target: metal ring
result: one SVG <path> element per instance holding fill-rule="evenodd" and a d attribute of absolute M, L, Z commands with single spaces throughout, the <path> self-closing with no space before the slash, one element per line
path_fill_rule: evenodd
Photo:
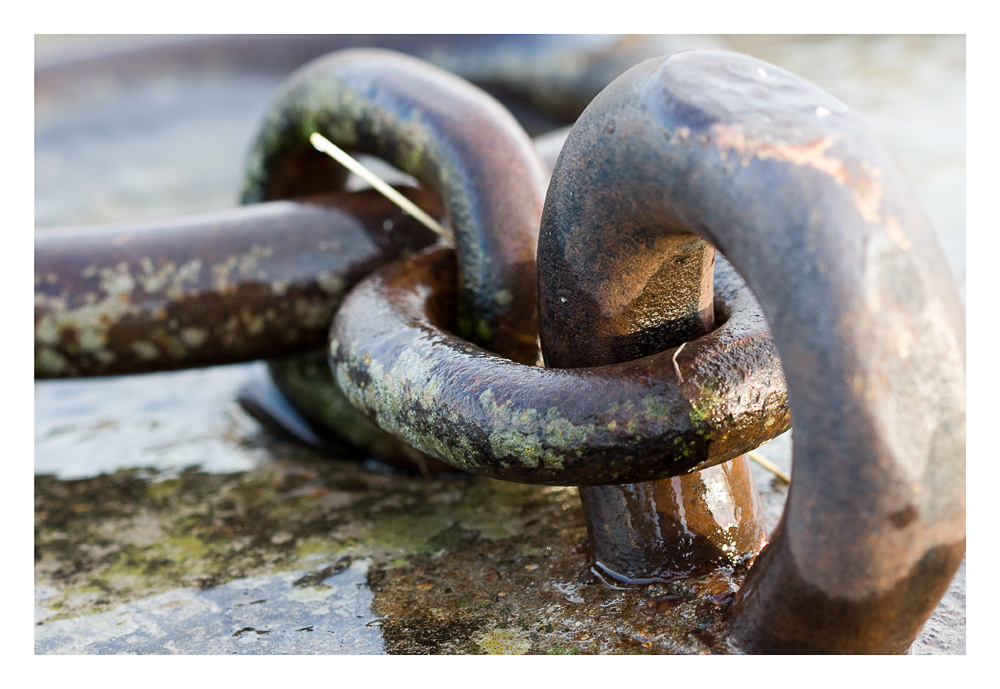
<path fill-rule="evenodd" d="M 903 652 L 909 646 L 958 567 L 965 549 L 965 346 L 963 309 L 933 232 L 899 170 L 860 117 L 814 84 L 767 63 L 731 52 L 690 51 L 642 63 L 618 79 L 593 102 L 571 131 L 552 177 L 539 244 L 540 312 L 543 339 L 559 336 L 563 299 L 588 298 L 588 277 L 600 269 L 613 276 L 654 258 L 658 238 L 673 234 L 700 235 L 726 254 L 760 300 L 780 351 L 795 428 L 793 481 L 780 526 L 756 561 L 734 604 L 732 635 L 744 649 L 757 652 Z M 618 241 L 605 239 L 611 221 Z"/>
<path fill-rule="evenodd" d="M 519 360 L 534 361 L 537 350 L 535 244 L 544 191 L 544 172 L 527 135 L 500 104 L 472 84 L 417 59 L 383 50 L 351 50 L 332 54 L 306 65 L 287 81 L 262 128 L 248 162 L 243 197 L 245 203 L 263 201 L 300 190 L 321 167 L 335 164 L 312 148 L 309 136 L 316 131 L 346 149 L 375 154 L 421 181 L 441 197 L 461 256 L 459 326 L 462 333 L 495 351 Z"/>
<path fill-rule="evenodd" d="M 557 485 L 594 485 L 641 481 L 679 475 L 730 460 L 789 428 L 789 417 L 777 353 L 756 301 L 725 261 L 718 261 L 715 304 L 724 321 L 715 331 L 684 346 L 625 364 L 570 370 L 523 365 L 493 354 L 451 334 L 455 301 L 455 254 L 447 249 L 430 249 L 374 272 L 351 291 L 335 318 L 331 332 L 330 355 L 336 381 L 351 402 L 384 429 L 414 447 L 459 469 L 506 480 Z"/>

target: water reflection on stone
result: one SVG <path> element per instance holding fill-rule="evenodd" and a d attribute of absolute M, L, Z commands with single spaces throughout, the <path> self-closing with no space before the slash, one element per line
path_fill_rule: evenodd
<path fill-rule="evenodd" d="M 365 585 L 369 563 L 358 561 L 345 571 L 312 586 L 297 588 L 293 583 L 303 572 L 288 572 L 237 580 L 209 590 L 180 589 L 144 598 L 91 616 L 59 620 L 39 627 L 36 633 L 36 653 L 86 653 L 139 654 L 162 653 L 202 654 L 384 654 L 384 644 L 370 609 L 372 594 Z"/>

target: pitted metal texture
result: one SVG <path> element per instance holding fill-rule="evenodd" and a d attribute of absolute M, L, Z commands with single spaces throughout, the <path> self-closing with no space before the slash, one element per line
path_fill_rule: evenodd
<path fill-rule="evenodd" d="M 435 235 L 372 190 L 256 205 L 245 209 L 178 218 L 171 221 L 46 230 L 35 237 L 35 378 L 128 374 L 238 362 L 324 348 L 332 315 L 349 288 L 378 265 L 433 243 Z M 403 191 L 434 213 L 439 208 L 435 196 L 412 189 Z"/>
<path fill-rule="evenodd" d="M 490 353 L 452 334 L 455 299 L 455 256 L 446 249 L 430 250 L 374 273 L 352 291 L 338 313 L 331 331 L 330 355 L 336 381 L 351 402 L 384 429 L 426 453 L 463 470 L 509 480 L 560 485 L 600 485 L 674 476 L 730 460 L 789 428 L 783 377 L 766 323 L 754 299 L 725 261 L 719 261 L 715 301 L 722 325 L 705 337 L 650 357 L 618 365 L 572 370 L 523 365 Z"/>
<path fill-rule="evenodd" d="M 900 652 L 907 648 L 949 581 L 964 552 L 964 321 L 957 295 L 926 221 L 898 171 L 861 120 L 838 100 L 775 66 L 729 53 L 695 51 L 649 61 L 627 73 L 598 97 L 571 133 L 550 187 L 539 248 L 542 340 L 570 351 L 588 340 L 572 309 L 597 311 L 633 338 L 614 347 L 643 352 L 665 337 L 644 327 L 662 307 L 647 297 L 673 268 L 657 261 L 667 243 L 709 241 L 723 252 L 758 295 L 776 335 L 763 352 L 745 347 L 735 359 L 770 364 L 768 380 L 752 379 L 762 370 L 736 371 L 730 402 L 714 400 L 708 370 L 732 352 L 713 340 L 741 313 L 716 290 L 715 313 L 726 321 L 699 348 L 698 340 L 625 365 L 655 395 L 641 397 L 644 416 L 620 416 L 640 405 L 615 396 L 623 381 L 603 381 L 593 368 L 565 371 L 514 364 L 449 334 L 441 325 L 476 335 L 501 354 L 518 348 L 525 363 L 535 352 L 523 327 L 512 346 L 502 342 L 508 325 L 484 325 L 479 316 L 514 294 L 467 278 L 466 260 L 477 275 L 490 260 L 489 232 L 475 237 L 458 260 L 444 250 L 419 255 L 393 276 L 385 272 L 363 282 L 347 303 L 378 295 L 364 314 L 379 335 L 378 349 L 360 350 L 353 331 L 334 329 L 330 352 L 338 382 L 377 420 L 400 418 L 400 436 L 471 470 L 514 480 L 584 483 L 593 466 L 601 466 L 603 483 L 676 475 L 652 471 L 654 462 L 625 453 L 642 441 L 639 425 L 672 441 L 656 461 L 677 473 L 711 465 L 756 432 L 788 421 L 788 399 L 796 426 L 796 478 L 781 525 L 751 571 L 730 612 L 733 643 L 750 652 Z M 314 124 L 298 106 L 326 93 L 331 82 L 320 79 L 291 93 L 267 128 L 253 161 L 247 200 L 329 187 L 342 177 L 291 140 Z M 440 160 L 408 105 L 358 103 L 353 97 L 373 84 L 354 81 L 336 108 L 355 119 L 334 134 L 346 147 L 371 148 L 426 179 L 470 175 L 461 161 Z M 524 403 L 503 378 L 512 369 L 540 398 Z M 576 373 L 596 386 L 572 399 L 562 385 Z M 114 271 L 101 275 L 102 288 L 124 294 L 125 280 Z M 456 230 L 475 215 L 461 202 L 449 207 Z M 442 433 L 420 425 L 433 416 L 459 430 Z M 789 382 L 774 381 L 779 348 Z M 485 300 L 462 305 L 465 292 L 488 294 Z M 613 451 L 599 444 L 624 426 Z M 185 343 L 195 347 L 205 338 L 188 328 Z M 517 233 L 530 237 L 532 223 L 522 222 Z M 579 398 L 595 400 L 596 410 L 586 410 Z M 659 356 L 655 374 L 642 367 Z"/>
<path fill-rule="evenodd" d="M 316 131 L 344 149 L 375 154 L 419 180 L 443 199 L 445 214 L 455 232 L 456 245 L 462 257 L 458 331 L 492 350 L 520 361 L 533 361 L 537 358 L 534 249 L 544 190 L 544 171 L 525 132 L 499 103 L 467 82 L 416 59 L 389 51 L 353 50 L 334 54 L 306 65 L 288 80 L 268 115 L 249 160 L 243 202 L 259 202 L 296 192 L 324 177 L 319 170 L 337 165 L 310 145 L 309 136 Z"/>
<path fill-rule="evenodd" d="M 567 303 L 599 301 L 601 282 L 656 259 L 659 237 L 683 234 L 707 239 L 729 258 L 760 300 L 782 357 L 795 433 L 793 482 L 781 525 L 759 557 L 733 607 L 733 635 L 741 645 L 755 652 L 902 652 L 908 647 L 959 565 L 965 548 L 965 389 L 964 320 L 958 294 L 926 218 L 899 171 L 864 122 L 844 104 L 807 81 L 767 63 L 734 53 L 692 50 L 645 62 L 626 73 L 599 95 L 572 129 L 553 173 L 539 242 L 540 312 L 543 345 L 577 331 Z M 605 227 L 614 227 L 615 241 L 606 241 Z"/>

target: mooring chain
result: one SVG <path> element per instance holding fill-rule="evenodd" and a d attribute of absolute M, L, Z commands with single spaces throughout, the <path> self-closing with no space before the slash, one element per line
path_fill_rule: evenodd
<path fill-rule="evenodd" d="M 619 276 L 659 274 L 665 245 L 678 235 L 699 236 L 717 246 L 753 285 L 775 332 L 796 422 L 796 474 L 782 525 L 760 556 L 734 606 L 733 638 L 751 650 L 901 651 L 908 647 L 956 569 L 964 551 L 964 358 L 961 308 L 931 231 L 894 164 L 858 116 L 814 85 L 766 63 L 735 54 L 695 51 L 640 64 L 605 89 L 572 129 L 550 183 L 538 254 L 543 350 L 569 331 L 571 346 L 588 347 L 580 321 L 559 322 L 563 313 L 614 313 L 611 306 L 649 296 L 606 284 Z M 726 271 L 721 269 L 720 328 L 676 351 L 621 365 L 625 371 L 548 369 L 514 363 L 448 333 L 454 300 L 440 284 L 456 262 L 446 250 L 433 250 L 372 274 L 350 293 L 335 319 L 329 352 L 336 379 L 351 401 L 386 429 L 434 457 L 468 470 L 511 480 L 579 484 L 650 480 L 708 466 L 784 430 L 788 419 L 778 357 L 756 303 L 743 313 L 725 299 Z M 639 453 L 640 439 L 653 437 L 656 418 L 671 427 L 652 459 Z M 645 394 L 633 399 L 617 395 L 628 383 L 624 371 L 632 372 Z M 916 401 L 906 392 L 915 388 L 932 393 Z M 935 596 L 913 598 L 915 590 L 935 590 Z M 659 356 L 661 376 L 646 369 Z M 674 375 L 674 363 L 684 369 L 683 384 Z"/>
<path fill-rule="evenodd" d="M 541 215 L 543 190 L 536 156 L 519 127 L 473 87 L 418 61 L 383 51 L 338 54 L 304 68 L 283 91 L 259 136 L 245 198 L 256 201 L 269 198 L 270 169 L 295 169 L 284 161 L 317 154 L 308 140 L 316 130 L 342 147 L 378 155 L 427 183 L 445 202 L 445 212 L 457 236 L 457 265 L 450 249 L 438 249 L 389 266 L 351 291 L 332 330 L 330 350 L 339 387 L 382 428 L 419 450 L 460 469 L 512 480 L 570 485 L 614 483 L 672 476 L 731 459 L 788 428 L 788 415 L 777 352 L 770 341 L 766 321 L 738 276 L 721 261 L 718 297 L 724 324 L 704 339 L 689 343 L 682 359 L 686 383 L 677 382 L 673 352 L 667 351 L 648 360 L 580 373 L 537 366 L 533 253 Z M 502 340 L 515 321 L 480 314 L 520 308 L 516 349 Z M 472 303 L 457 315 L 435 303 L 460 304 Z M 486 137 L 491 128 L 503 128 L 505 139 Z M 449 341 L 441 327 L 465 337 Z M 337 99 L 320 100 L 316 94 L 337 93 Z M 446 151 L 454 159 L 438 162 L 439 151 Z"/>
<path fill-rule="evenodd" d="M 656 261 L 658 245 L 680 235 L 708 240 L 730 260 L 762 303 L 781 357 L 795 429 L 793 481 L 780 526 L 751 569 L 733 607 L 733 637 L 747 649 L 792 652 L 899 652 L 906 649 L 946 588 L 964 553 L 965 358 L 963 309 L 929 223 L 894 162 L 859 115 L 811 83 L 770 64 L 731 52 L 691 51 L 642 63 L 615 81 L 596 98 L 571 131 L 552 178 L 538 246 L 542 348 L 554 346 L 568 330 L 579 331 L 586 325 L 562 301 L 588 300 L 596 314 L 618 313 L 619 293 L 601 291 L 602 277 L 637 273 Z"/>
<path fill-rule="evenodd" d="M 328 355 L 333 380 L 353 406 L 408 446 L 455 468 L 511 481 L 600 487 L 678 477 L 730 461 L 796 424 L 794 480 L 780 527 L 758 557 L 732 607 L 732 638 L 744 651 L 901 652 L 907 648 L 946 588 L 964 553 L 964 324 L 961 306 L 929 226 L 896 167 L 857 114 L 817 87 L 774 66 L 733 52 L 691 51 L 641 62 L 601 92 L 572 128 L 549 183 L 528 137 L 510 114 L 476 87 L 412 57 L 366 49 L 332 55 L 305 66 L 286 83 L 260 132 L 248 170 L 243 201 L 257 202 L 337 188 L 344 176 L 311 146 L 315 132 L 345 149 L 377 154 L 436 193 L 456 247 L 434 246 L 372 272 L 348 292 L 330 328 Z M 537 365 L 539 332 L 546 367 Z"/>
<path fill-rule="evenodd" d="M 35 236 L 35 378 L 114 375 L 192 367 L 281 356 L 323 347 L 332 315 L 348 289 L 375 266 L 429 244 L 433 235 L 415 229 L 413 219 L 371 193 L 349 194 L 333 191 L 343 183 L 345 170 L 322 157 L 305 156 L 290 170 L 272 170 L 270 195 L 283 201 L 159 222 L 125 223 L 96 228 L 49 228 Z M 571 122 L 610 80 L 638 61 L 678 49 L 676 36 L 482 36 L 333 35 L 327 36 L 211 36 L 159 43 L 137 51 L 117 51 L 70 63 L 38 63 L 35 72 L 36 97 L 46 100 L 56 91 L 88 87 L 93 74 L 113 74 L 123 86 L 165 70 L 197 72 L 207 62 L 239 71 L 284 73 L 301 63 L 334 50 L 360 46 L 388 47 L 429 61 L 491 90 L 518 114 L 524 126 L 537 134 Z M 435 196 L 407 188 L 402 191 L 433 215 L 440 211 Z"/>

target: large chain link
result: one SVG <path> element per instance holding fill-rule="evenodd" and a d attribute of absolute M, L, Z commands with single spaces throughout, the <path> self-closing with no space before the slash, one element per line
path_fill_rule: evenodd
<path fill-rule="evenodd" d="M 310 132 L 319 131 L 343 146 L 379 155 L 435 190 L 456 236 L 457 251 L 436 247 L 371 274 L 353 289 L 336 316 L 328 349 L 334 377 L 352 404 L 407 444 L 452 466 L 509 480 L 558 484 L 601 485 L 676 476 L 724 462 L 788 428 L 790 411 L 796 425 L 795 478 L 781 524 L 752 569 L 732 608 L 732 638 L 749 651 L 903 652 L 947 586 L 964 553 L 964 322 L 956 291 L 927 223 L 898 170 L 858 116 L 826 92 L 774 66 L 731 53 L 695 51 L 642 62 L 603 90 L 573 128 L 557 164 L 541 216 L 544 173 L 526 135 L 505 111 L 468 84 L 407 57 L 377 51 L 332 55 L 304 68 L 288 82 L 258 139 L 242 197 L 254 202 L 321 190 L 342 183 L 342 176 L 307 146 Z M 665 247 L 684 245 L 703 279 L 715 278 L 714 302 L 693 301 L 703 324 L 716 321 L 711 333 L 680 345 L 658 300 L 674 267 L 663 259 Z M 537 357 L 534 242 L 540 216 L 538 296 L 543 351 L 549 363 L 582 369 L 532 366 Z M 659 344 L 666 350 L 625 363 L 594 366 L 621 349 L 641 357 Z M 42 344 L 75 340 L 51 323 Z M 712 271 L 701 239 L 725 253 Z M 40 356 L 65 374 L 68 354 Z"/>

